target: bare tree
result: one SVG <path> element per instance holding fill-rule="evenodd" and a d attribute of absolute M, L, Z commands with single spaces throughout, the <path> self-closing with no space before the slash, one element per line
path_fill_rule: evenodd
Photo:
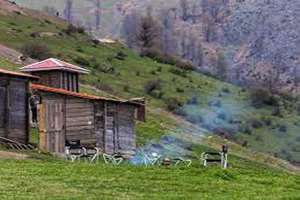
<path fill-rule="evenodd" d="M 95 16 L 95 20 L 96 30 L 100 30 L 101 16 L 101 0 L 96 0 L 95 5 L 96 3 L 95 7 L 96 6 Z"/>
<path fill-rule="evenodd" d="M 223 51 L 219 50 L 217 50 L 217 56 L 216 71 L 216 75 L 222 80 L 226 80 L 227 78 L 227 70 L 228 66 L 227 65 L 226 58 Z"/>
<path fill-rule="evenodd" d="M 64 13 L 64 18 L 70 23 L 72 23 L 73 18 L 72 13 L 73 15 L 73 0 L 66 0 L 65 4 Z"/>
<path fill-rule="evenodd" d="M 189 8 L 188 1 L 186 0 L 180 0 L 180 6 L 182 13 L 182 19 L 183 21 L 187 21 L 189 17 Z"/>
<path fill-rule="evenodd" d="M 160 27 L 156 19 L 154 19 L 150 10 L 149 9 L 146 15 L 147 16 L 142 16 L 141 19 L 140 23 L 140 27 L 137 38 L 139 42 L 139 47 L 140 45 L 141 50 L 160 46 Z"/>
<path fill-rule="evenodd" d="M 131 48 L 137 47 L 138 45 L 138 40 L 137 38 L 139 30 L 141 16 L 134 10 L 133 11 L 125 16 L 123 21 L 122 23 L 122 27 L 121 31 L 123 36 L 125 40 L 127 45 Z"/>

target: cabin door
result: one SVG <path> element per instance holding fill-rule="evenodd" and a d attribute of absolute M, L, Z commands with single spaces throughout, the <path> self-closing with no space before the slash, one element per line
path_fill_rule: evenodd
<path fill-rule="evenodd" d="M 42 149 L 46 150 L 47 152 L 58 153 L 64 153 L 65 143 L 65 136 L 64 123 L 65 119 L 64 114 L 64 104 L 62 100 L 61 101 L 57 100 L 48 100 L 43 103 L 43 104 L 40 110 L 41 121 L 40 124 L 40 132 Z"/>

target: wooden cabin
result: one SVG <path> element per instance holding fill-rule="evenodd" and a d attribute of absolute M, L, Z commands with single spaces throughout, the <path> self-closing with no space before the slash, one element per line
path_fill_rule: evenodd
<path fill-rule="evenodd" d="M 64 152 L 66 141 L 79 141 L 84 146 L 97 147 L 101 148 L 104 152 L 111 154 L 116 153 L 129 154 L 133 154 L 136 148 L 135 121 L 139 116 L 138 120 L 144 120 L 145 108 L 144 103 L 136 100 L 130 101 L 113 99 L 73 92 L 62 89 L 58 89 L 40 85 L 32 84 L 31 88 L 35 93 L 39 93 L 41 99 L 39 127 L 40 135 L 40 149 L 46 151 L 60 154 Z"/>
<path fill-rule="evenodd" d="M 24 144 L 28 144 L 29 134 L 29 107 L 28 103 L 29 97 L 29 82 L 33 80 L 37 81 L 39 78 L 28 74 L 19 73 L 0 69 L 0 137 L 2 137 L 19 142 Z"/>
<path fill-rule="evenodd" d="M 21 68 L 21 71 L 24 72 L 40 77 L 39 81 L 36 83 L 43 85 L 56 88 L 61 88 L 66 90 L 75 92 L 79 92 L 79 75 L 84 74 L 88 74 L 89 70 L 83 68 L 54 58 L 50 58 L 43 61 L 31 64 Z"/>

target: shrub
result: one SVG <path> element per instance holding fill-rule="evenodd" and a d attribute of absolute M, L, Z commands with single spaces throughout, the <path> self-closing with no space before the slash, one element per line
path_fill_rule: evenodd
<path fill-rule="evenodd" d="M 151 92 L 150 95 L 155 98 L 160 99 L 162 98 L 164 94 L 163 91 L 159 90 L 155 90 Z"/>
<path fill-rule="evenodd" d="M 252 130 L 250 126 L 248 125 L 240 125 L 239 127 L 239 131 L 248 135 L 252 135 Z"/>
<path fill-rule="evenodd" d="M 123 87 L 124 92 L 129 92 L 130 87 L 128 86 L 130 85 L 124 85 L 124 89 Z"/>
<path fill-rule="evenodd" d="M 287 131 L 287 126 L 283 124 L 284 125 L 280 125 L 278 130 L 283 133 L 286 133 Z"/>
<path fill-rule="evenodd" d="M 40 33 L 38 32 L 32 32 L 30 35 L 30 37 L 35 38 L 40 37 Z"/>
<path fill-rule="evenodd" d="M 167 64 L 175 65 L 176 63 L 176 58 L 173 56 L 171 56 L 162 52 L 161 50 L 154 48 L 147 48 L 143 50 L 140 55 L 143 57 L 148 57 L 160 63 Z"/>
<path fill-rule="evenodd" d="M 124 52 L 120 51 L 119 50 L 115 56 L 116 59 L 121 60 L 125 60 L 127 56 Z"/>
<path fill-rule="evenodd" d="M 280 106 L 277 106 L 272 109 L 272 114 L 273 116 L 282 117 L 280 108 L 278 107 Z"/>
<path fill-rule="evenodd" d="M 271 119 L 266 117 L 262 117 L 262 119 L 261 119 L 264 123 L 266 126 L 271 126 L 272 124 L 272 120 Z"/>
<path fill-rule="evenodd" d="M 187 78 L 187 72 L 184 70 L 176 68 L 171 68 L 169 71 L 169 72 L 174 74 L 185 78 L 186 76 Z"/>
<path fill-rule="evenodd" d="M 43 44 L 35 43 L 26 43 L 21 49 L 21 51 L 24 55 L 34 59 L 42 60 L 51 57 L 51 52 L 47 45 Z"/>
<path fill-rule="evenodd" d="M 229 88 L 222 88 L 222 92 L 225 93 L 229 94 L 231 92 Z"/>
<path fill-rule="evenodd" d="M 77 27 L 71 24 L 69 24 L 67 28 L 67 29 L 64 30 L 64 31 L 67 35 L 71 35 L 77 33 L 83 34 L 85 31 L 86 30 L 82 27 Z"/>
<path fill-rule="evenodd" d="M 178 59 L 177 58 L 175 66 L 178 68 L 183 69 L 181 70 L 186 70 L 190 71 L 195 70 L 195 69 L 192 63 L 187 61 L 183 61 Z"/>
<path fill-rule="evenodd" d="M 244 147 L 247 147 L 248 145 L 248 141 L 246 140 L 244 141 L 243 141 L 241 145 Z"/>
<path fill-rule="evenodd" d="M 167 108 L 168 110 L 173 112 L 179 109 L 183 106 L 183 103 L 178 99 L 174 97 L 172 97 L 165 100 L 165 101 L 167 105 Z"/>
<path fill-rule="evenodd" d="M 180 88 L 176 88 L 176 92 L 179 93 L 184 93 L 184 89 Z"/>
<path fill-rule="evenodd" d="M 140 72 L 138 70 L 136 73 L 136 76 L 140 76 Z"/>
<path fill-rule="evenodd" d="M 183 70 L 193 70 L 195 69 L 192 63 L 191 62 L 182 60 L 182 59 L 172 55 L 164 53 L 160 50 L 156 48 L 146 48 L 145 50 L 144 48 L 140 54 L 143 58 L 145 56 L 150 58 L 160 63 L 174 65 L 179 68 Z"/>
<path fill-rule="evenodd" d="M 259 120 L 255 119 L 253 119 L 251 123 L 252 127 L 257 129 L 263 127 L 262 121 L 261 123 Z"/>
<path fill-rule="evenodd" d="M 252 104 L 254 107 L 259 108 L 263 106 L 264 105 L 277 105 L 278 103 L 276 99 L 268 90 L 259 88 L 255 88 L 250 90 L 250 96 Z"/>
<path fill-rule="evenodd" d="M 161 88 L 161 80 L 159 79 L 154 79 L 156 80 L 151 80 L 147 82 L 144 86 L 144 90 L 147 94 L 151 94 L 154 90 L 160 90 Z"/>
<path fill-rule="evenodd" d="M 89 66 L 90 65 L 89 61 L 85 58 L 81 56 L 77 56 L 77 57 L 73 59 L 73 61 L 80 65 L 85 66 Z"/>

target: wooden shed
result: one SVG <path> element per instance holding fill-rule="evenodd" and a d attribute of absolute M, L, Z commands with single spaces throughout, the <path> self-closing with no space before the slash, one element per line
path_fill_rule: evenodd
<path fill-rule="evenodd" d="M 25 66 L 21 68 L 21 71 L 24 72 L 40 77 L 38 84 L 46 85 L 47 86 L 57 88 L 61 88 L 66 90 L 75 92 L 79 92 L 79 75 L 84 74 L 88 74 L 89 70 L 86 69 L 54 58 L 50 58 L 45 60 Z"/>
<path fill-rule="evenodd" d="M 28 103 L 29 95 L 29 82 L 32 80 L 38 80 L 38 77 L 32 76 L 28 74 L 19 73 L 0 69 L 0 137 L 2 137 L 16 141 L 24 144 L 28 144 L 29 134 L 29 107 Z"/>
<path fill-rule="evenodd" d="M 104 152 L 111 154 L 116 153 L 131 154 L 136 150 L 135 120 L 145 120 L 145 106 L 143 101 L 135 100 L 130 101 L 89 95 L 35 84 L 31 84 L 31 89 L 39 93 L 41 99 L 39 127 L 40 137 L 40 148 L 46 152 L 63 153 L 67 141 L 79 141 L 84 146 L 100 147 Z"/>

